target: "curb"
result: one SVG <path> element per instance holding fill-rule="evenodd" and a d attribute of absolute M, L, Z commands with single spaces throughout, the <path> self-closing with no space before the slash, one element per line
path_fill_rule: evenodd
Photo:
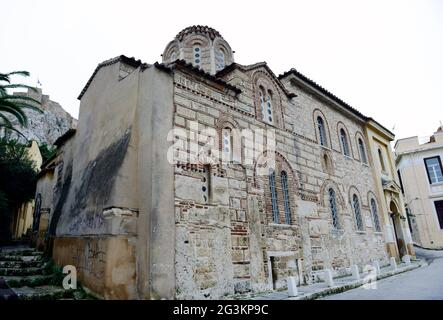
<path fill-rule="evenodd" d="M 302 294 L 298 296 L 294 297 L 289 297 L 282 300 L 314 300 L 323 297 L 344 292 L 363 286 L 367 282 L 364 280 L 357 280 L 343 285 L 339 285 L 331 287 L 320 289 L 316 291 L 310 293 Z M 381 280 L 386 278 L 400 274 L 420 268 L 428 266 L 428 262 L 421 261 L 416 264 L 399 268 L 395 271 L 391 270 L 381 274 L 377 276 L 377 280 Z"/>

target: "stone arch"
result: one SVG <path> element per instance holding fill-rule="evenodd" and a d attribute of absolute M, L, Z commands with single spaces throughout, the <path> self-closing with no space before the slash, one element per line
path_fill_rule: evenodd
<path fill-rule="evenodd" d="M 233 157 L 232 158 L 233 162 L 241 163 L 244 156 L 242 148 L 242 136 L 240 127 L 236 120 L 231 116 L 226 114 L 222 114 L 218 119 L 216 125 L 217 140 L 215 145 L 216 145 L 218 151 L 222 153 L 223 145 L 223 129 L 230 129 L 232 136 L 232 153 Z M 220 157 L 220 161 L 222 160 Z"/>
<path fill-rule="evenodd" d="M 265 94 L 271 92 L 271 98 L 273 106 L 274 118 L 273 124 L 277 127 L 284 127 L 283 119 L 282 100 L 280 91 L 278 86 L 269 74 L 261 70 L 259 70 L 254 73 L 252 77 L 253 89 L 254 103 L 255 105 L 256 117 L 259 121 L 263 121 L 263 115 L 261 110 L 260 95 L 260 90 L 264 90 Z"/>
<path fill-rule="evenodd" d="M 182 42 L 183 47 L 191 47 L 197 44 L 205 48 L 210 46 L 210 39 L 208 36 L 200 34 L 191 34 L 193 35 L 188 35 Z"/>
<path fill-rule="evenodd" d="M 365 229 L 365 223 L 363 209 L 363 198 L 362 198 L 360 193 L 356 186 L 351 186 L 349 189 L 349 202 L 354 222 L 354 226 L 357 231 L 364 231 Z M 353 201 L 354 195 L 356 195 L 358 199 L 359 204 L 360 216 L 362 228 L 361 230 L 358 229 L 358 225 L 356 213 L 354 209 L 354 205 Z"/>
<path fill-rule="evenodd" d="M 399 207 L 400 208 L 399 204 L 395 198 L 393 196 L 390 200 L 389 207 L 390 213 L 401 215 Z"/>
<path fill-rule="evenodd" d="M 328 121 L 324 114 L 323 113 L 320 109 L 315 109 L 313 112 L 313 121 L 315 133 L 315 139 L 318 144 L 320 144 L 319 131 L 317 125 L 317 118 L 320 117 L 322 118 L 326 129 L 327 141 L 327 146 L 325 147 L 332 149 L 332 144 L 329 126 Z"/>
<path fill-rule="evenodd" d="M 179 43 L 177 40 L 173 40 L 167 45 L 162 55 L 163 62 L 168 63 L 175 61 L 176 59 L 180 59 L 180 52 Z M 173 55 L 174 52 L 176 55 L 175 59 L 172 55 Z"/>
<path fill-rule="evenodd" d="M 277 200 L 276 198 L 278 209 L 279 223 L 285 223 L 285 210 L 283 193 L 281 179 L 281 175 L 283 171 L 286 173 L 289 202 L 291 225 L 298 225 L 296 197 L 297 197 L 298 185 L 297 177 L 290 164 L 282 154 L 278 152 L 274 152 L 275 158 L 275 171 L 271 171 L 275 173 L 275 183 L 277 196 Z M 273 221 L 272 199 L 270 186 L 269 183 L 269 175 L 257 175 L 257 165 L 259 161 L 258 159 L 254 166 L 254 185 L 263 192 L 264 198 L 264 208 L 266 216 L 266 221 L 271 222 Z M 267 151 L 264 151 L 263 156 L 267 157 Z"/>
<path fill-rule="evenodd" d="M 294 181 L 298 190 L 299 186 L 299 185 L 296 173 L 293 169 L 290 163 L 285 159 L 287 158 L 280 153 L 281 152 L 275 151 L 274 150 L 275 160 L 276 164 L 279 163 L 283 164 L 283 167 L 288 170 L 293 177 L 294 177 Z M 264 189 L 263 188 L 262 180 L 260 175 L 257 175 L 257 167 L 259 166 L 261 157 L 265 157 L 266 158 L 268 154 L 268 151 L 265 151 L 255 159 L 253 176 L 254 186 L 260 189 Z"/>
<path fill-rule="evenodd" d="M 331 151 L 329 150 L 322 149 L 320 154 L 321 156 L 321 158 L 320 158 L 323 171 L 328 174 L 331 175 L 335 174 L 334 173 L 334 166 L 333 164 Z"/>
<path fill-rule="evenodd" d="M 349 153 L 350 158 L 354 156 L 352 140 L 351 141 L 351 136 L 349 133 L 349 131 L 343 122 L 339 121 L 338 123 L 337 121 L 337 135 L 339 143 L 341 153 L 344 154 L 343 145 L 342 147 L 341 138 L 341 129 L 343 129 L 346 135 L 348 145 L 350 154 Z"/>
<path fill-rule="evenodd" d="M 216 54 L 216 50 L 222 50 L 225 54 L 225 66 L 229 65 L 233 63 L 233 52 L 230 46 L 224 39 L 220 38 L 217 38 L 213 40 L 214 54 Z"/>
<path fill-rule="evenodd" d="M 382 213 L 381 208 L 382 208 L 378 199 L 374 192 L 370 191 L 368 191 L 367 196 L 367 201 L 371 217 L 372 223 L 373 221 L 373 226 L 374 230 L 376 230 L 375 219 L 371 201 L 374 200 L 376 205 L 378 223 L 379 223 L 380 230 L 383 230 L 384 217 Z"/>
<path fill-rule="evenodd" d="M 380 203 L 377 197 L 373 191 L 368 191 L 367 196 L 367 202 L 369 207 L 370 207 L 370 203 L 371 199 L 374 199 L 376 203 L 378 208 L 380 208 Z"/>
<path fill-rule="evenodd" d="M 321 194 L 320 201 L 320 205 L 324 207 L 327 207 L 326 197 L 327 191 L 329 188 L 333 188 L 335 192 L 337 197 L 337 201 L 342 210 L 344 210 L 346 205 L 345 202 L 344 198 L 338 184 L 334 181 L 330 179 L 326 179 L 320 188 L 320 196 Z"/>

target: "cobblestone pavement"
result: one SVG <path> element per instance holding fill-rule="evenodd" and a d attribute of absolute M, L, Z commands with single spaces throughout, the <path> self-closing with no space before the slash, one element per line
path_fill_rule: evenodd
<path fill-rule="evenodd" d="M 443 251 L 427 250 L 416 248 L 416 253 L 418 258 L 426 260 L 429 265 L 418 269 L 378 281 L 376 289 L 370 289 L 358 288 L 342 293 L 322 298 L 322 300 L 391 300 L 403 299 L 410 300 L 414 299 L 421 300 L 443 300 Z"/>

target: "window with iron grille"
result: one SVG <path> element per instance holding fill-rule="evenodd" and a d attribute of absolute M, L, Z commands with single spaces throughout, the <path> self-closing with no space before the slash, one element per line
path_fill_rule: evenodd
<path fill-rule="evenodd" d="M 344 129 L 341 129 L 340 132 L 340 137 L 344 155 L 349 156 L 350 156 L 349 144 L 348 143 L 347 136 Z"/>
<path fill-rule="evenodd" d="M 373 217 L 375 230 L 378 232 L 381 232 L 381 229 L 379 217 L 377 209 L 376 201 L 373 199 L 371 199 L 371 209 Z"/>
<path fill-rule="evenodd" d="M 320 143 L 323 146 L 327 146 L 326 132 L 323 119 L 320 117 L 318 117 L 317 120 L 317 124 L 319 133 Z"/>
<path fill-rule="evenodd" d="M 357 229 L 358 231 L 362 231 L 364 230 L 363 223 L 360 206 L 359 200 L 356 194 L 354 194 L 353 197 L 353 207 L 356 221 Z"/>
<path fill-rule="evenodd" d="M 273 171 L 273 172 L 269 174 L 269 182 L 271 194 L 271 202 L 272 206 L 273 222 L 275 223 L 279 223 L 279 211 L 277 201 L 277 194 L 275 180 L 275 171 Z"/>
<path fill-rule="evenodd" d="M 333 226 L 335 229 L 339 229 L 338 213 L 337 208 L 336 199 L 336 195 L 335 192 L 331 187 L 328 192 L 329 196 L 329 201 L 332 218 Z"/>
<path fill-rule="evenodd" d="M 289 197 L 288 186 L 288 182 L 287 175 L 285 171 L 282 171 L 281 174 L 281 183 L 283 195 L 284 205 L 285 212 L 285 216 L 286 224 L 291 224 L 291 215 Z"/>

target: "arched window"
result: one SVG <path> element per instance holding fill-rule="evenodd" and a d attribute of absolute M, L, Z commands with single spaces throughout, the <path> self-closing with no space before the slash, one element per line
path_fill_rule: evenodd
<path fill-rule="evenodd" d="M 285 214 L 285 218 L 286 224 L 291 224 L 291 215 L 289 198 L 288 183 L 287 175 L 285 171 L 281 171 L 281 184 L 283 195 Z"/>
<path fill-rule="evenodd" d="M 266 97 L 266 102 L 265 117 L 265 121 L 271 124 L 273 123 L 273 115 L 272 96 L 272 92 L 270 91 L 268 91 L 268 93 Z"/>
<path fill-rule="evenodd" d="M 232 130 L 229 128 L 224 128 L 222 131 L 222 146 L 223 160 L 226 161 L 232 161 L 233 149 L 233 143 Z"/>
<path fill-rule="evenodd" d="M 323 146 L 327 146 L 326 131 L 323 119 L 319 116 L 318 118 L 317 116 L 317 123 L 319 135 L 320 143 Z"/>
<path fill-rule="evenodd" d="M 330 188 L 328 192 L 329 196 L 329 201 L 332 218 L 333 226 L 335 229 L 339 229 L 338 213 L 337 208 L 335 191 L 331 188 Z"/>
<path fill-rule="evenodd" d="M 193 50 L 194 62 L 199 68 L 201 65 L 201 49 L 199 45 L 194 45 Z"/>
<path fill-rule="evenodd" d="M 343 150 L 344 155 L 349 157 L 350 156 L 350 152 L 348 142 L 347 136 L 344 129 L 342 129 L 344 128 L 340 129 L 340 138 Z"/>
<path fill-rule="evenodd" d="M 225 66 L 225 55 L 222 49 L 221 50 L 220 48 L 215 51 L 215 59 L 216 71 L 222 70 Z"/>
<path fill-rule="evenodd" d="M 262 116 L 262 120 L 265 121 L 266 121 L 266 108 L 265 97 L 264 88 L 262 87 L 259 88 L 260 103 Z"/>
<path fill-rule="evenodd" d="M 275 180 L 275 171 L 271 171 L 273 172 L 269 174 L 269 182 L 271 194 L 271 202 L 272 206 L 273 222 L 275 223 L 279 223 L 279 211 L 277 201 L 277 194 Z"/>
<path fill-rule="evenodd" d="M 366 153 L 364 144 L 361 138 L 360 139 L 359 137 L 358 142 L 360 153 L 361 158 L 362 162 L 367 164 L 368 163 Z"/>
<path fill-rule="evenodd" d="M 384 160 L 381 149 L 379 148 L 378 150 L 378 154 L 381 167 L 382 171 L 386 171 L 385 166 Z"/>
<path fill-rule="evenodd" d="M 360 206 L 359 200 L 356 194 L 354 194 L 353 197 L 353 206 L 356 222 L 357 226 L 357 230 L 362 231 L 363 231 L 364 227 L 363 228 L 363 223 Z"/>
<path fill-rule="evenodd" d="M 374 226 L 376 231 L 379 232 L 381 232 L 380 220 L 379 219 L 376 202 L 374 199 L 371 199 L 371 209 L 374 222 Z"/>
<path fill-rule="evenodd" d="M 170 62 L 172 62 L 176 60 L 177 58 L 177 52 L 175 51 L 174 50 L 171 54 L 170 58 Z"/>

